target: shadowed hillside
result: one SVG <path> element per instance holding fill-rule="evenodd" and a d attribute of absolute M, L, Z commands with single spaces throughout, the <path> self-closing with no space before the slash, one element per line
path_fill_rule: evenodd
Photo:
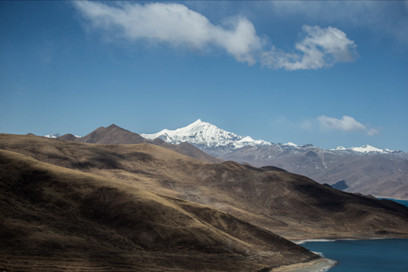
<path fill-rule="evenodd" d="M 241 219 L 291 239 L 320 238 L 359 238 L 382 237 L 408 237 L 408 209 L 391 201 L 381 200 L 339 191 L 327 186 L 321 185 L 305 177 L 289 173 L 276 168 L 257 168 L 232 162 L 213 164 L 193 159 L 167 149 L 152 144 L 126 145 L 100 145 L 58 141 L 37 137 L 9 135 L 2 134 L 0 138 L 0 148 L 19 152 L 42 161 L 98 175 L 126 184 L 133 184 L 153 192 L 179 198 L 209 206 L 229 213 Z"/>
<path fill-rule="evenodd" d="M 1 214 L 0 229 L 0 267 L 6 271 L 204 271 L 256 271 L 266 268 L 314 260 L 319 257 L 306 250 L 270 232 L 240 220 L 224 212 L 168 196 L 161 196 L 142 189 L 136 184 L 130 184 L 98 176 L 45 163 L 11 151 L 0 150 L 0 210 Z"/>

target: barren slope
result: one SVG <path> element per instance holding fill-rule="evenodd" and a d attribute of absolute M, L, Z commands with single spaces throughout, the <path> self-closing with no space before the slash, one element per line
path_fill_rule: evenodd
<path fill-rule="evenodd" d="M 288 241 L 270 232 L 242 221 L 226 213 L 171 197 L 158 195 L 139 188 L 137 184 L 128 184 L 94 175 L 45 163 L 11 151 L 0 150 L 0 267 L 7 271 L 205 271 L 256 271 L 266 268 L 313 260 L 319 258 L 307 250 Z"/>
<path fill-rule="evenodd" d="M 92 173 L 129 184 L 136 184 L 150 191 L 180 198 L 213 207 L 227 212 L 247 221 L 291 239 L 339 237 L 348 238 L 391 237 L 408 237 L 408 209 L 391 201 L 374 199 L 358 195 L 342 192 L 315 182 L 305 177 L 285 172 L 275 168 L 255 168 L 232 162 L 213 164 L 195 160 L 164 148 L 150 144 L 128 145 L 95 145 L 51 140 L 37 137 L 9 135 L 0 135 L 0 148 L 12 150 L 28 155 L 40 160 L 70 168 Z"/>

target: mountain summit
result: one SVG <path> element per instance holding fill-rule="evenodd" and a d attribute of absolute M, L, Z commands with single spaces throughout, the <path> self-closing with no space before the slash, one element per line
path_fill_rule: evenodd
<path fill-rule="evenodd" d="M 141 134 L 141 136 L 147 139 L 154 139 L 159 138 L 166 142 L 174 144 L 178 144 L 182 142 L 187 142 L 201 148 L 223 147 L 236 148 L 240 148 L 245 146 L 272 145 L 268 142 L 263 140 L 255 140 L 248 136 L 244 137 L 221 129 L 214 125 L 207 122 L 203 122 L 200 118 L 198 120 L 185 127 L 173 130 L 165 129 L 159 132 L 151 134 Z"/>

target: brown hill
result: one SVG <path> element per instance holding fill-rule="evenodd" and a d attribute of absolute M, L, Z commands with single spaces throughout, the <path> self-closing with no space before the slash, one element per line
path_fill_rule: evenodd
<path fill-rule="evenodd" d="M 293 174 L 274 168 L 257 168 L 232 162 L 213 164 L 195 160 L 164 148 L 150 144 L 128 145 L 95 145 L 58 141 L 43 138 L 2 134 L 0 138 L 0 148 L 16 151 L 40 160 L 65 167 L 92 173 L 127 184 L 134 184 L 153 192 L 180 198 L 219 209 L 290 239 L 325 238 L 408 237 L 408 209 L 391 201 L 381 200 L 339 191 L 327 186 L 321 185 L 303 176 Z"/>
<path fill-rule="evenodd" d="M 79 138 L 72 134 L 65 134 L 56 138 L 60 139 L 58 140 L 71 141 L 79 141 L 80 138 Z M 32 134 L 31 136 L 33 136 Z"/>
<path fill-rule="evenodd" d="M 124 129 L 119 127 L 114 124 L 107 127 L 101 127 L 92 132 L 85 136 L 79 139 L 80 142 L 90 143 L 107 144 L 134 144 L 148 142 L 144 138 L 137 134 Z"/>
<path fill-rule="evenodd" d="M 101 127 L 83 137 L 78 138 L 71 134 L 67 134 L 57 138 L 60 140 L 73 141 L 86 143 L 103 144 L 132 144 L 149 143 L 164 147 L 170 149 L 187 156 L 201 160 L 209 162 L 221 162 L 222 160 L 209 155 L 197 148 L 187 143 L 176 144 L 176 145 L 167 143 L 161 140 L 162 139 L 149 140 L 142 137 L 138 134 L 122 128 L 114 124 L 107 127 Z"/>
<path fill-rule="evenodd" d="M 140 188 L 138 183 L 126 183 L 121 180 L 111 179 L 38 161 L 25 155 L 1 149 L 0 154 L 0 267 L 6 271 L 265 271 L 269 268 L 296 263 L 307 262 L 319 259 L 317 255 L 270 232 L 245 222 L 221 211 L 168 196 L 155 194 Z M 34 153 L 40 150 L 43 157 L 61 162 L 60 158 L 51 157 L 55 151 L 67 152 L 68 159 L 72 155 L 86 156 L 92 153 L 95 157 L 107 152 L 107 160 L 97 161 L 99 167 L 111 167 L 114 154 L 107 149 L 100 149 L 98 154 L 94 154 L 98 146 L 73 143 L 66 150 L 62 142 L 44 139 L 36 139 L 40 146 L 38 150 L 32 145 L 26 147 L 28 153 Z M 155 156 L 133 150 L 126 152 L 129 146 L 119 146 L 124 154 L 143 163 L 149 162 Z M 18 137 L 16 144 L 27 144 L 39 137 Z M 142 149 L 157 149 L 166 155 L 177 156 L 152 145 L 140 145 Z M 70 154 L 73 147 L 86 150 L 83 154 L 78 153 Z M 3 140 L 10 137 L 1 134 Z M 118 166 L 122 166 L 123 161 L 118 161 Z M 2 149 L 6 145 L 2 142 Z"/>

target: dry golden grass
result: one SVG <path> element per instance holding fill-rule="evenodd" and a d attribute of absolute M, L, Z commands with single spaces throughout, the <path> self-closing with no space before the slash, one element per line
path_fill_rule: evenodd
<path fill-rule="evenodd" d="M 1 183 L 0 208 L 2 219 L 0 223 L 0 267 L 7 271 L 185 271 L 256 271 L 266 267 L 272 267 L 316 259 L 315 255 L 270 232 L 254 226 L 223 212 L 168 196 L 160 196 L 142 189 L 136 184 L 127 184 L 117 180 L 112 180 L 90 173 L 86 173 L 42 162 L 12 151 L 0 150 L 0 179 Z M 150 146 L 141 146 L 144 151 Z"/>
<path fill-rule="evenodd" d="M 47 139 L 41 137 L 0 134 L 0 148 L 16 151 L 46 162 L 98 175 L 123 184 L 135 184 L 139 187 L 158 194 L 180 198 L 212 207 L 232 214 L 242 219 L 291 239 L 322 238 L 408 237 L 408 209 L 388 201 L 371 199 L 367 197 L 341 192 L 319 184 L 305 177 L 270 168 L 255 168 L 231 162 L 215 163 L 208 163 L 187 157 L 178 153 L 156 145 L 147 144 L 127 145 L 107 145 L 85 144 Z"/>

